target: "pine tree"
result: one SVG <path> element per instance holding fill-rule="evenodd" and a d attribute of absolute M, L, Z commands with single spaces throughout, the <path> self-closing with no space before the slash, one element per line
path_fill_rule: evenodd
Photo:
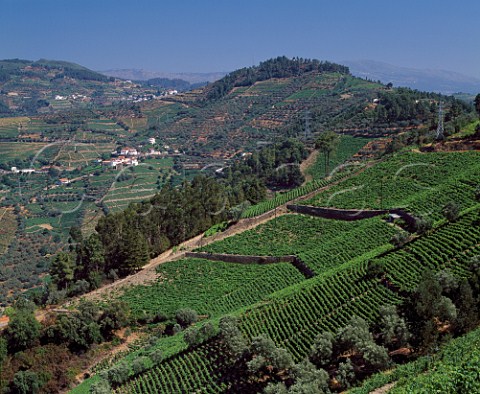
<path fill-rule="evenodd" d="M 61 252 L 57 254 L 52 262 L 50 269 L 50 274 L 54 283 L 56 284 L 59 289 L 65 289 L 68 285 L 74 278 L 74 273 L 75 265 L 73 257 L 70 253 Z"/>

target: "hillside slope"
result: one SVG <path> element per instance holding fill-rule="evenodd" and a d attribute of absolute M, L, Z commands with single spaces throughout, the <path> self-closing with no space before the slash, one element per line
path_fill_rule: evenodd
<path fill-rule="evenodd" d="M 126 100 L 130 95 L 146 94 L 147 90 L 131 83 L 117 82 L 112 78 L 93 71 L 87 68 L 70 62 L 40 59 L 36 61 L 17 59 L 0 60 L 0 116 L 15 115 L 30 115 L 82 108 L 87 108 L 93 104 L 110 104 L 116 101 Z"/>

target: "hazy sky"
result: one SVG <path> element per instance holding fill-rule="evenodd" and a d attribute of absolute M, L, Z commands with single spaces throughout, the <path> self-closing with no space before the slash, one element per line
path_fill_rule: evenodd
<path fill-rule="evenodd" d="M 187 72 L 229 71 L 279 55 L 307 57 L 333 61 L 371 59 L 401 66 L 452 70 L 480 78 L 480 0 L 298 0 L 294 1 L 272 0 L 191 0 L 187 1 L 137 0 L 0 0 L 0 58 L 23 58 L 35 60 L 42 58 L 73 61 L 96 70 L 115 68 L 141 68 L 154 71 Z"/>

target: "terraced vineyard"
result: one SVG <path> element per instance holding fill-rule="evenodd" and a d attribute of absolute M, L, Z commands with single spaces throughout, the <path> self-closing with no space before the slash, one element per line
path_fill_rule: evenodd
<path fill-rule="evenodd" d="M 346 266 L 330 272 L 322 276 L 290 287 L 267 298 L 262 302 L 238 313 L 241 319 L 240 328 L 246 336 L 250 337 L 267 332 L 277 344 L 287 348 L 298 362 L 308 353 L 310 342 L 320 330 L 335 330 L 344 325 L 354 313 L 371 321 L 376 319 L 378 307 L 382 305 L 401 302 L 396 295 L 374 280 L 364 280 L 366 263 L 353 266 Z M 186 392 L 219 393 L 231 390 L 234 385 L 238 388 L 239 383 L 234 366 L 221 356 L 222 352 L 215 340 L 188 351 L 180 353 L 117 389 L 116 393 Z"/>
<path fill-rule="evenodd" d="M 411 290 L 418 282 L 422 271 L 429 268 L 436 270 L 451 268 L 456 274 L 464 276 L 473 255 L 479 254 L 479 205 L 465 212 L 457 222 L 443 225 L 431 233 L 412 242 L 406 248 L 385 253 L 379 248 L 336 267 L 314 278 L 291 286 L 266 297 L 262 302 L 240 310 L 236 313 L 240 318 L 240 328 L 246 337 L 251 338 L 263 333 L 268 334 L 278 346 L 286 347 L 297 362 L 301 360 L 309 353 L 311 343 L 317 334 L 324 330 L 334 332 L 347 323 L 352 315 L 358 315 L 372 322 L 378 317 L 378 310 L 381 305 L 402 303 L 401 297 L 393 290 L 367 272 L 368 261 L 377 261 L 385 267 L 387 277 L 392 284 Z M 203 392 L 226 392 L 233 383 L 227 366 L 214 360 L 212 364 L 205 362 L 205 350 L 203 346 L 178 355 L 164 363 L 164 369 L 154 369 L 139 377 L 122 387 L 118 392 L 148 393 L 153 388 L 168 391 L 169 384 L 188 384 L 188 391 L 202 388 Z M 193 384 L 191 379 L 182 379 L 180 374 L 197 378 L 199 383 Z M 404 259 L 406 252 L 410 258 Z M 459 240 L 468 231 L 468 235 Z"/>
<path fill-rule="evenodd" d="M 415 392 L 441 392 L 446 394 L 467 393 L 480 392 L 480 372 L 478 367 L 480 363 L 480 330 L 478 329 L 465 336 L 452 341 L 432 360 L 428 366 L 428 371 L 419 371 L 416 375 L 412 374 L 404 377 L 399 381 L 391 391 L 392 394 L 405 394 Z"/>
<path fill-rule="evenodd" d="M 426 153 L 404 152 L 365 170 L 357 176 L 346 180 L 305 203 L 318 206 L 359 209 L 364 208 L 397 208 L 402 207 L 417 214 L 430 216 L 436 220 L 440 219 L 443 206 L 452 201 L 461 204 L 463 209 L 475 204 L 475 190 L 480 180 L 480 152 Z"/>
<path fill-rule="evenodd" d="M 408 247 L 388 254 L 375 260 L 383 265 L 391 282 L 405 290 L 412 290 L 417 285 L 424 270 L 429 269 L 436 271 L 447 268 L 451 269 L 457 276 L 466 277 L 469 265 L 473 257 L 480 254 L 480 227 L 479 206 L 473 208 L 468 212 L 457 222 L 444 225 L 437 230 L 408 244 Z"/>
<path fill-rule="evenodd" d="M 455 339 L 448 343 L 433 357 L 425 356 L 413 362 L 398 366 L 392 372 L 376 374 L 366 381 L 362 386 L 348 391 L 351 394 L 367 394 L 378 388 L 383 387 L 388 384 L 394 386 L 387 392 L 394 394 L 421 393 L 444 393 L 448 394 L 465 393 L 475 393 L 480 391 L 480 376 L 478 368 L 480 361 L 480 329 L 476 329 L 464 336 Z"/>
<path fill-rule="evenodd" d="M 365 146 L 370 139 L 358 137 L 354 137 L 349 135 L 343 135 L 340 139 L 338 145 L 332 154 L 329 163 L 329 172 L 330 172 L 356 154 L 361 148 Z M 307 169 L 306 174 L 313 179 L 322 179 L 325 175 L 325 162 L 323 153 L 319 153 L 315 162 L 314 165 Z"/>
<path fill-rule="evenodd" d="M 304 196 L 316 190 L 326 186 L 339 180 L 346 175 L 342 170 L 342 173 L 338 173 L 330 178 L 326 179 L 316 180 L 309 182 L 304 185 L 284 193 L 279 193 L 272 199 L 261 202 L 246 209 L 242 214 L 242 218 L 249 218 L 258 216 L 288 202 Z"/>
<path fill-rule="evenodd" d="M 220 393 L 224 392 L 229 387 L 224 376 L 222 376 L 222 371 L 229 369 L 229 366 L 223 361 L 218 342 L 210 342 L 197 348 L 193 351 L 179 354 L 167 360 L 159 366 L 155 367 L 144 374 L 116 390 L 116 393 L 121 394 L 160 393 Z"/>
<path fill-rule="evenodd" d="M 379 247 L 389 248 L 389 239 L 398 231 L 379 218 L 350 222 L 324 219 L 302 215 L 290 214 L 279 217 L 253 229 L 204 247 L 201 250 L 213 253 L 277 256 L 295 254 L 317 273 L 336 266 Z M 340 244 L 345 246 L 339 250 Z"/>
<path fill-rule="evenodd" d="M 187 307 L 192 308 L 202 315 L 216 316 L 231 312 L 243 306 L 257 302 L 276 291 L 301 281 L 305 278 L 298 270 L 288 263 L 269 265 L 245 265 L 216 262 L 200 259 L 183 259 L 178 261 L 170 262 L 159 267 L 157 280 L 153 285 L 130 287 L 120 299 L 128 303 L 134 315 L 140 316 L 144 314 L 153 315 L 160 313 L 169 318 L 173 316 L 176 310 Z"/>
<path fill-rule="evenodd" d="M 247 309 L 242 315 L 241 328 L 245 335 L 251 338 L 265 332 L 279 345 L 286 348 L 293 355 L 295 360 L 299 361 L 307 355 L 314 338 L 321 331 L 335 331 L 346 324 L 352 315 L 358 315 L 369 321 L 374 321 L 378 314 L 378 308 L 383 305 L 400 303 L 400 299 L 397 295 L 373 279 L 366 279 L 366 260 L 352 265 L 348 263 L 344 266 L 325 273 L 325 274 L 272 295 L 264 304 Z"/>

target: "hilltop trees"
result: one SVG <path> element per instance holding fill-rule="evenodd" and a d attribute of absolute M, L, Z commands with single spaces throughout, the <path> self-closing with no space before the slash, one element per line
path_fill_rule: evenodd
<path fill-rule="evenodd" d="M 325 61 L 321 61 L 313 59 L 294 58 L 290 59 L 285 56 L 281 56 L 260 63 L 259 65 L 247 68 L 243 68 L 230 73 L 207 88 L 206 100 L 215 100 L 221 98 L 231 91 L 234 87 L 243 86 L 252 86 L 255 82 L 275 78 L 284 78 L 296 76 L 309 72 L 337 72 L 343 74 L 349 74 L 349 69 L 345 66 Z"/>

